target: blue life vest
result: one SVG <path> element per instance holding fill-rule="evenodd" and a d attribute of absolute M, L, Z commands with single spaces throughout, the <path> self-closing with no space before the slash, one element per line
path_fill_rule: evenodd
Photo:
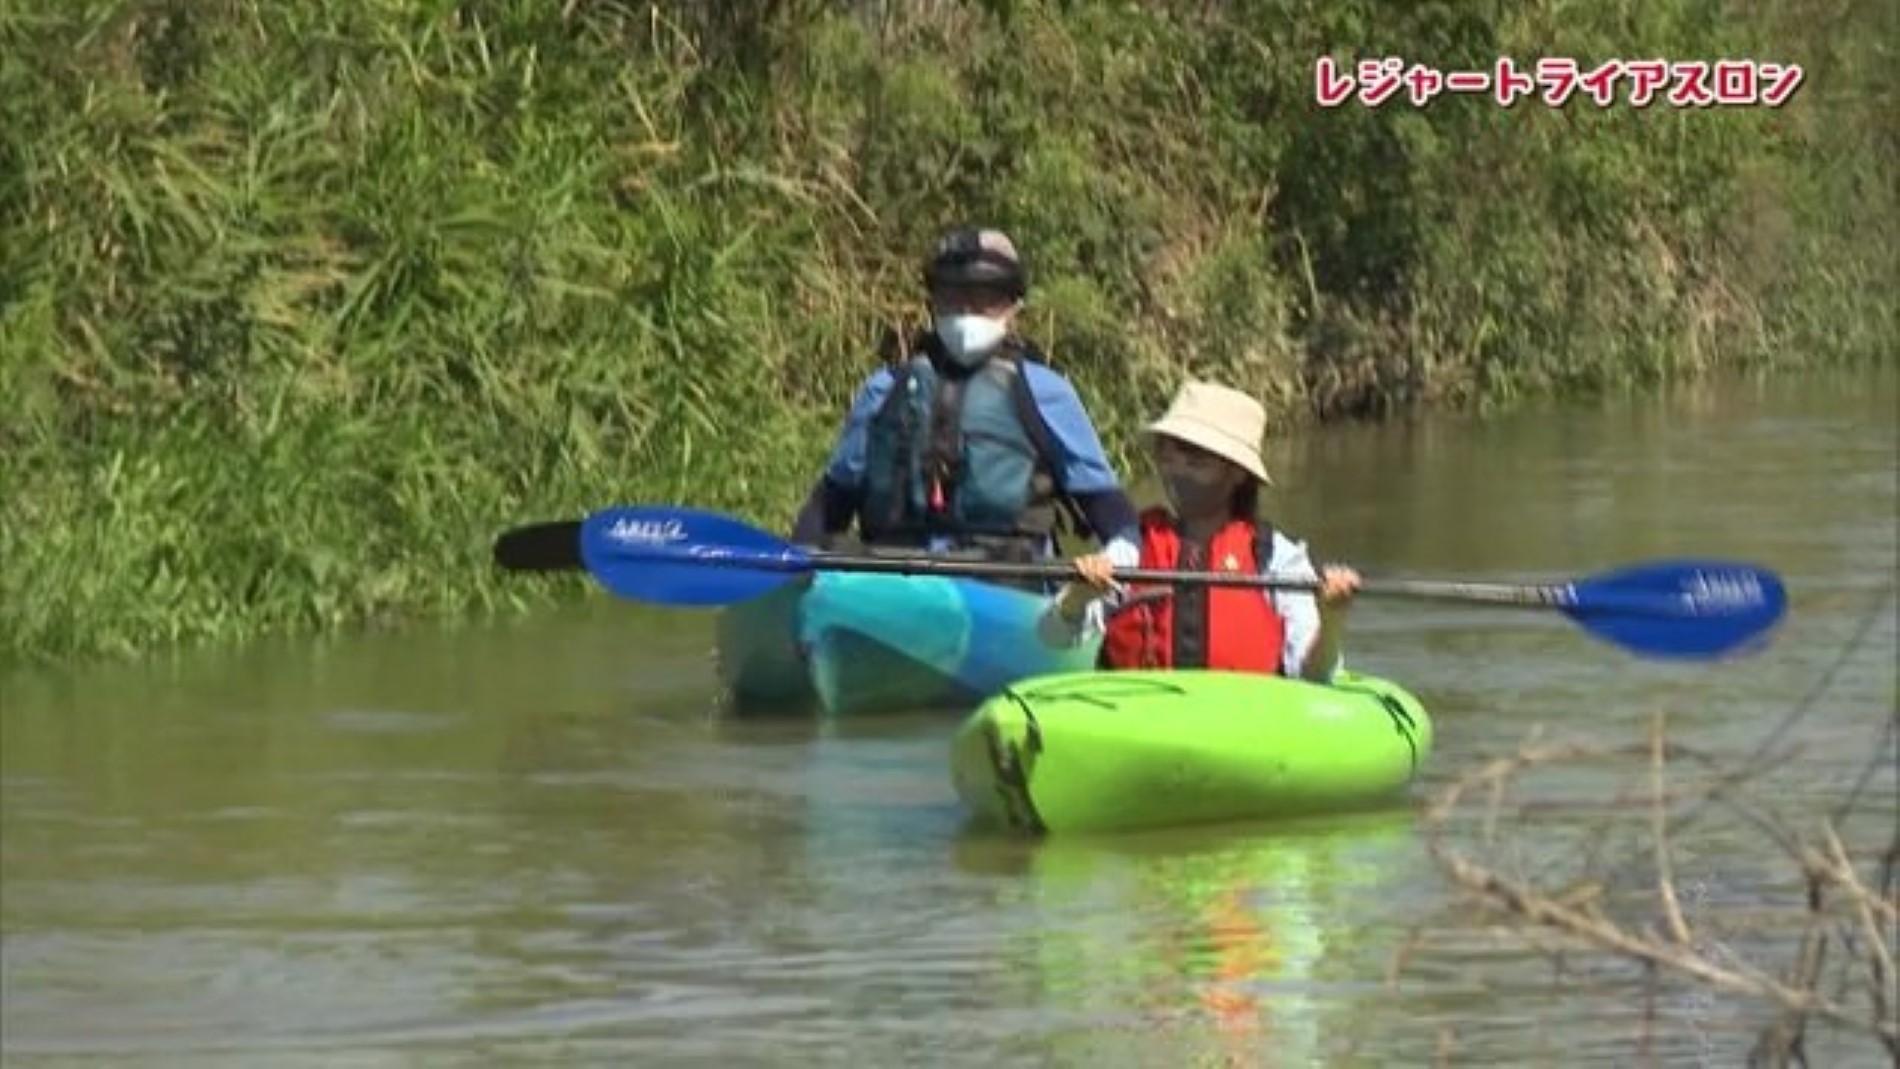
<path fill-rule="evenodd" d="M 867 542 L 889 545 L 918 545 L 944 538 L 954 547 L 980 547 L 1010 557 L 1038 556 L 1057 525 L 1056 503 L 1061 494 L 1046 428 L 1026 381 L 1021 351 L 1008 347 L 968 374 L 944 374 L 927 353 L 916 353 L 896 372 L 885 404 L 869 423 L 865 459 L 865 496 L 859 512 L 860 528 Z"/>

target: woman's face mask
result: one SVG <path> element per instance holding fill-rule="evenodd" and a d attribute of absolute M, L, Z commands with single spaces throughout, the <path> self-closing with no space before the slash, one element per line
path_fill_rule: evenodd
<path fill-rule="evenodd" d="M 1155 468 L 1170 504 L 1177 515 L 1186 518 L 1202 518 L 1225 514 L 1230 510 L 1234 495 L 1246 475 L 1243 470 L 1215 455 L 1163 436 L 1157 440 L 1153 459 Z"/>
<path fill-rule="evenodd" d="M 1183 517 L 1204 517 L 1226 512 L 1233 497 L 1233 488 L 1229 481 L 1218 473 L 1186 472 L 1163 473 L 1162 480 L 1164 490 L 1174 511 Z"/>

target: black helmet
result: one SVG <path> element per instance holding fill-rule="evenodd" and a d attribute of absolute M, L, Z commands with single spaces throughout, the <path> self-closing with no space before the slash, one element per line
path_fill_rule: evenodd
<path fill-rule="evenodd" d="M 960 228 L 945 235 L 925 265 L 924 280 L 927 288 L 953 287 L 994 288 L 1020 301 L 1027 293 L 1028 278 L 1014 244 L 1003 232 L 993 229 Z"/>

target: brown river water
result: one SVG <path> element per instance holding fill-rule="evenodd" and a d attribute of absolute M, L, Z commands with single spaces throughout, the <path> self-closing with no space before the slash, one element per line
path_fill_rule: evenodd
<path fill-rule="evenodd" d="M 1580 958 L 1561 972 L 1460 895 L 1426 852 L 1422 808 L 1454 778 L 1530 738 L 1640 744 L 1659 710 L 1675 740 L 1738 762 L 1773 755 L 1741 790 L 1805 830 L 1833 811 L 1862 856 L 1884 849 L 1895 818 L 1896 570 L 1896 377 L 1889 371 L 1701 386 L 1665 398 L 1537 407 L 1490 419 L 1445 416 L 1319 430 L 1273 448 L 1278 523 L 1369 573 L 1550 580 L 1659 556 L 1736 556 L 1775 567 L 1790 585 L 1791 613 L 1765 653 L 1718 665 L 1642 662 L 1549 615 L 1366 598 L 1353 610 L 1348 662 L 1411 687 L 1436 717 L 1438 747 L 1409 806 L 1357 817 L 1031 844 L 965 830 L 946 765 L 957 709 L 838 724 L 735 721 L 719 715 L 709 660 L 711 617 L 597 598 L 568 612 L 503 626 L 251 646 L 146 664 L 0 677 L 0 1051 L 7 1066 L 920 1065 L 1635 1065 L 1647 1012 L 1662 1065 L 1740 1065 L 1764 1006 L 1684 984 L 1646 1001 L 1628 965 Z M 1797 874 L 1762 833 L 1712 807 L 1677 821 L 1675 875 L 1691 925 L 1746 907 L 1765 916 L 1797 899 Z M 1448 834 L 1484 862 L 1535 869 L 1576 862 L 1580 830 L 1613 821 L 1601 868 L 1643 885 L 1647 818 L 1551 805 L 1486 854 L 1476 808 L 1453 818 Z M 1523 794 L 1557 804 L 1602 796 L 1645 768 L 1632 758 L 1621 766 L 1554 767 L 1526 781 Z M 1869 1040 L 1817 1029 L 1808 1046 L 1816 1066 L 1890 1064 Z M 1779 970 L 1789 954 L 1771 918 L 1728 938 L 1731 950 Z"/>

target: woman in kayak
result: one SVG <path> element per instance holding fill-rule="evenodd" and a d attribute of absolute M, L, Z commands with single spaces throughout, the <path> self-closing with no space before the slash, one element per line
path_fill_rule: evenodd
<path fill-rule="evenodd" d="M 1082 582 L 1068 583 L 1051 599 L 1039 622 L 1039 632 L 1048 644 L 1067 647 L 1098 634 L 1104 640 L 1098 664 L 1104 669 L 1207 668 L 1268 673 L 1327 683 L 1339 667 L 1345 608 L 1361 580 L 1353 569 L 1328 567 L 1317 574 L 1305 547 L 1256 517 L 1260 487 L 1271 484 L 1257 447 L 1265 428 L 1265 409 L 1246 393 L 1192 380 L 1182 387 L 1164 417 L 1146 428 L 1152 459 L 1172 508 L 1150 508 L 1140 517 L 1140 567 L 1147 569 L 1250 572 L 1320 582 L 1320 594 L 1235 587 L 1184 586 L 1162 591 L 1130 593 L 1114 580 L 1115 564 L 1106 554 L 1090 554 L 1074 561 Z"/>

